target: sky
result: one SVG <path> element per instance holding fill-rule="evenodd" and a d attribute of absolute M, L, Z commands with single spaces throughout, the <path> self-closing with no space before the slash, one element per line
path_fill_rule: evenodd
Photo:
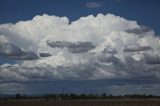
<path fill-rule="evenodd" d="M 105 13 L 103 14 L 110 13 L 124 17 L 131 20 L 136 20 L 139 24 L 149 26 L 152 28 L 159 34 L 160 32 L 159 30 L 160 26 L 159 22 L 160 16 L 159 12 L 160 8 L 160 1 L 158 0 L 107 0 L 46 0 L 48 1 L 42 0 L 26 0 L 0 0 L 0 23 L 15 23 L 18 21 L 25 20 L 29 20 L 33 18 L 34 16 L 39 15 L 46 14 L 60 16 L 65 16 L 69 18 L 72 21 L 76 20 L 83 16 L 86 16 L 92 14 L 97 15 L 95 14 L 101 13 Z M 87 2 L 98 2 L 101 6 L 97 8 L 88 8 L 86 5 Z"/>
<path fill-rule="evenodd" d="M 160 18 L 160 0 L 0 0 L 0 79 L 0 94 L 12 94 L 16 93 L 35 94 L 56 93 L 60 93 L 64 92 L 69 93 L 104 93 L 117 95 L 130 94 L 145 94 L 160 95 L 159 88 L 160 90 L 160 43 L 159 32 L 160 24 L 159 20 Z"/>

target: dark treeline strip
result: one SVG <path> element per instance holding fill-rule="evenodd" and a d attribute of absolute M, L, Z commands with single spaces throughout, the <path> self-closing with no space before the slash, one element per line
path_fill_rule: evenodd
<path fill-rule="evenodd" d="M 38 95 L 34 96 L 17 93 L 18 94 L 12 95 L 2 96 L 1 95 L 0 100 L 17 100 L 32 99 L 38 99 L 53 100 L 80 100 L 84 99 L 82 100 L 97 99 L 145 99 L 149 98 L 147 99 L 155 98 L 160 99 L 160 96 L 150 95 L 140 94 L 124 95 L 117 95 L 119 96 L 111 95 L 107 95 L 106 93 L 100 94 L 71 94 L 73 93 L 69 94 L 68 93 L 64 94 L 50 94 Z"/>

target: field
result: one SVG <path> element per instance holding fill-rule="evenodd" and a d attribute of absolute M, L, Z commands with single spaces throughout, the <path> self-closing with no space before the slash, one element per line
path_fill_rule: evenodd
<path fill-rule="evenodd" d="M 48 100 L 50 101 L 44 100 L 12 100 L 4 101 L 0 101 L 0 106 L 160 106 L 160 100 L 156 99 L 148 99 L 150 100 L 146 99 L 140 100 L 136 99 L 138 100 Z"/>

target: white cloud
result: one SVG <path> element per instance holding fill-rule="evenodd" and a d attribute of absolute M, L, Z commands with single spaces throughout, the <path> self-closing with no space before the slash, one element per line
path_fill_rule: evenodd
<path fill-rule="evenodd" d="M 0 25 L 0 41 L 4 40 L 12 43 L 24 51 L 32 51 L 38 54 L 41 53 L 47 53 L 51 55 L 48 57 L 42 57 L 36 60 L 29 61 L 25 60 L 17 66 L 13 65 L 7 65 L 9 66 L 1 65 L 0 68 L 0 82 L 7 81 L 11 82 L 14 81 L 33 81 L 44 80 L 67 79 L 100 79 L 133 78 L 141 78 L 148 77 L 160 78 L 160 74 L 159 70 L 160 64 L 156 64 L 156 66 L 153 64 L 148 65 L 145 60 L 146 56 L 144 56 L 144 53 L 148 53 L 152 55 L 160 54 L 160 39 L 155 35 L 153 30 L 149 30 L 141 27 L 136 21 L 127 20 L 121 17 L 110 14 L 102 15 L 104 14 L 99 14 L 96 16 L 90 15 L 86 17 L 81 17 L 80 19 L 70 23 L 68 17 L 64 17 L 50 16 L 45 14 L 41 16 L 36 16 L 31 20 L 25 21 L 21 21 L 14 24 L 9 23 Z M 68 48 L 55 47 L 51 47 L 47 44 L 47 40 L 55 42 L 57 41 L 64 42 L 70 42 L 70 44 L 74 43 L 74 47 L 78 45 L 77 42 L 90 42 L 94 47 L 85 49 L 84 47 L 78 49 L 78 52 L 71 52 Z M 141 45 L 133 52 L 124 52 L 125 47 L 130 44 L 134 44 Z M 151 50 L 147 50 L 150 46 Z M 132 47 L 131 50 L 136 48 Z M 148 47 L 146 51 L 145 47 Z M 139 33 L 135 32 L 135 28 L 137 32 Z M 82 52 L 80 51 L 86 49 Z"/>
<path fill-rule="evenodd" d="M 86 7 L 91 8 L 97 8 L 102 7 L 102 3 L 96 2 L 88 2 L 86 5 Z"/>

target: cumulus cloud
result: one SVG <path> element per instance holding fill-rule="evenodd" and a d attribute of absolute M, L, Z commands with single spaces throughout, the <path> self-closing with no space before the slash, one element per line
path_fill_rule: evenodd
<path fill-rule="evenodd" d="M 65 80 L 69 79 L 70 80 L 88 80 L 111 79 L 109 80 L 118 79 L 129 79 L 133 80 L 135 79 L 139 80 L 146 79 L 160 80 L 159 61 L 160 49 L 160 38 L 154 34 L 154 31 L 144 28 L 135 21 L 125 19 L 121 17 L 110 14 L 102 15 L 104 14 L 99 14 L 96 16 L 90 15 L 86 17 L 82 17 L 76 21 L 70 22 L 68 18 L 66 17 L 50 16 L 45 14 L 41 16 L 35 16 L 32 20 L 24 21 L 17 22 L 16 24 L 9 23 L 0 25 L 0 41 L 4 41 L 9 43 L 0 43 L 0 55 L 5 57 L 3 58 L 21 59 L 21 62 L 17 62 L 14 64 L 10 64 L 7 62 L 0 65 L 0 82 L 10 83 L 14 82 L 51 81 L 63 79 Z M 37 58 L 37 54 L 40 56 Z"/>
<path fill-rule="evenodd" d="M 91 8 L 97 8 L 102 7 L 102 3 L 96 2 L 87 2 L 86 7 Z"/>

